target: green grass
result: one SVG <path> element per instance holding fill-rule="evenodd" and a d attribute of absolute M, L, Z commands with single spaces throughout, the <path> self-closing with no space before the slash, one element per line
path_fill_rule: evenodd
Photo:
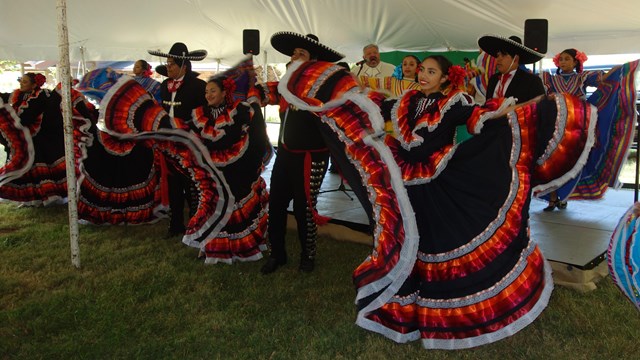
<path fill-rule="evenodd" d="M 148 358 L 189 359 L 415 359 L 565 359 L 636 358 L 640 348 L 640 316 L 607 277 L 595 291 L 585 294 L 562 288 L 555 289 L 549 306 L 537 321 L 514 336 L 480 348 L 457 351 L 426 351 L 419 343 L 397 344 L 381 336 L 364 330 L 355 325 L 354 289 L 350 274 L 369 252 L 366 245 L 320 238 L 316 271 L 309 275 L 297 272 L 298 244 L 292 233 L 287 240 L 292 262 L 271 276 L 263 276 L 258 272 L 263 261 L 249 263 L 206 265 L 195 259 L 198 250 L 183 245 L 176 239 L 164 239 L 166 223 L 144 226 L 80 227 L 81 269 L 71 265 L 66 207 L 40 208 L 19 208 L 5 203 L 0 206 L 0 359 L 144 359 Z"/>

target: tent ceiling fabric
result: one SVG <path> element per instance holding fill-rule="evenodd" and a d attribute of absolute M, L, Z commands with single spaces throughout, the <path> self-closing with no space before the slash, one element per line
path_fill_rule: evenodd
<path fill-rule="evenodd" d="M 247 0 L 221 1 L 197 0 L 115 0 L 103 1 L 67 0 L 67 13 L 71 61 L 80 61 L 80 46 L 85 48 L 85 60 L 132 60 L 140 58 L 155 61 L 160 60 L 146 53 L 148 49 L 168 50 L 174 42 L 185 42 L 190 50 L 205 49 L 209 52 L 207 61 L 221 60 L 222 64 L 233 64 L 242 58 L 242 29 L 260 29 L 261 54 L 258 59 L 261 63 L 266 51 L 268 62 L 286 62 L 286 58 L 272 48 L 269 41 L 272 34 L 279 31 L 291 31 L 316 34 L 321 42 L 347 55 L 345 61 L 354 62 L 361 58 L 363 44 L 377 43 L 383 52 L 396 50 L 413 51 L 477 50 L 477 38 L 483 34 L 516 35 L 523 37 L 524 21 L 530 18 L 549 19 L 549 57 L 565 48 L 576 47 L 589 55 L 631 53 L 640 53 L 640 0 L 611 1 L 589 0 L 562 2 L 555 0 L 350 0 Z M 0 0 L 0 59 L 23 61 L 34 60 L 54 60 L 58 58 L 56 2 L 37 0 Z"/>

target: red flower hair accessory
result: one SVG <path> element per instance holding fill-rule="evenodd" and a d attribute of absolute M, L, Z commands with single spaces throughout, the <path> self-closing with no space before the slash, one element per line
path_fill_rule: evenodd
<path fill-rule="evenodd" d="M 148 65 L 146 69 L 144 71 L 142 75 L 142 76 L 146 77 L 150 77 L 153 73 L 152 68 L 151 70 L 151 65 Z"/>
<path fill-rule="evenodd" d="M 43 75 L 39 73 L 35 74 L 35 83 L 37 87 L 38 88 L 39 88 L 46 83 L 46 77 Z"/>
<path fill-rule="evenodd" d="M 577 52 L 576 53 L 575 59 L 579 62 L 579 65 L 577 71 L 580 72 L 582 71 L 584 62 L 586 62 L 588 59 L 587 55 L 583 52 L 580 51 L 576 49 L 573 49 Z M 561 52 L 557 54 L 556 54 L 553 59 L 553 64 L 554 62 L 555 66 L 559 68 L 559 59 L 562 52 Z"/>
<path fill-rule="evenodd" d="M 586 54 L 576 49 L 576 59 L 582 64 L 588 60 L 588 58 Z"/>
<path fill-rule="evenodd" d="M 454 65 L 449 68 L 447 76 L 449 81 L 452 85 L 453 86 L 457 88 L 461 86 L 462 86 L 465 76 L 465 71 L 461 66 L 457 65 Z"/>
<path fill-rule="evenodd" d="M 557 53 L 553 58 L 553 62 L 555 65 L 555 66 L 559 68 L 560 64 L 559 66 L 559 58 L 561 54 L 562 53 Z"/>
<path fill-rule="evenodd" d="M 236 88 L 236 85 L 235 81 L 230 78 L 226 78 L 228 79 L 223 80 L 222 84 L 223 82 L 224 91 L 226 91 L 225 100 L 226 101 L 228 105 L 233 105 L 233 94 Z"/>

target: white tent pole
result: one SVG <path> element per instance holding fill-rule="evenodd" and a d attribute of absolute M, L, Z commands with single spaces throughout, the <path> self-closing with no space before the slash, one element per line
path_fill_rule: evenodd
<path fill-rule="evenodd" d="M 268 79 L 268 70 L 267 53 L 266 48 L 263 52 L 264 57 L 263 66 L 263 80 L 265 84 L 267 83 Z"/>
<path fill-rule="evenodd" d="M 77 77 L 78 79 L 82 78 L 87 71 L 86 70 L 85 52 L 85 48 L 84 46 L 80 46 L 79 51 L 80 49 L 80 57 L 81 55 L 80 63 L 78 67 Z"/>
<path fill-rule="evenodd" d="M 264 49 L 263 52 L 264 61 L 263 64 L 263 81 L 265 85 L 265 87 L 268 80 L 267 70 L 268 71 L 267 65 L 268 63 L 267 62 L 268 58 L 266 49 Z M 267 117 L 266 110 L 266 106 L 268 105 L 264 105 L 263 108 L 263 118 L 265 121 Z"/>
<path fill-rule="evenodd" d="M 66 0 L 57 0 L 56 6 L 57 12 L 58 34 L 59 58 L 58 68 L 60 75 L 62 94 L 62 109 L 64 121 L 64 138 L 67 182 L 68 190 L 68 202 L 71 258 L 72 263 L 76 268 L 80 268 L 80 262 L 78 236 L 78 220 L 77 203 L 76 182 L 72 114 L 71 99 L 70 95 L 71 91 L 71 85 L 67 20 L 66 4 Z"/>

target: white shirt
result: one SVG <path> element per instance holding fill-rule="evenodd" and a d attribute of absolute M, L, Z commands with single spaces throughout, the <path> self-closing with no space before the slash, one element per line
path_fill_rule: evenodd
<path fill-rule="evenodd" d="M 517 70 L 517 68 L 507 74 L 511 74 L 504 84 L 502 84 L 502 77 L 507 75 L 506 74 L 502 74 L 498 80 L 498 82 L 494 90 L 493 98 L 502 97 L 504 97 L 509 86 L 514 77 Z M 501 89 L 502 87 L 502 91 L 501 93 Z"/>
<path fill-rule="evenodd" d="M 174 116 L 174 106 L 175 98 L 177 91 L 175 91 L 171 93 L 171 103 L 169 111 L 169 115 L 172 119 Z M 184 74 L 183 76 L 177 79 L 174 80 L 176 81 L 182 81 L 184 78 Z"/>
<path fill-rule="evenodd" d="M 362 70 L 360 70 L 360 66 L 356 65 L 350 71 L 357 76 L 365 76 L 379 78 L 389 77 L 392 76 L 395 69 L 394 65 L 384 62 L 380 62 L 376 67 L 369 67 L 365 62 L 362 66 Z"/>

